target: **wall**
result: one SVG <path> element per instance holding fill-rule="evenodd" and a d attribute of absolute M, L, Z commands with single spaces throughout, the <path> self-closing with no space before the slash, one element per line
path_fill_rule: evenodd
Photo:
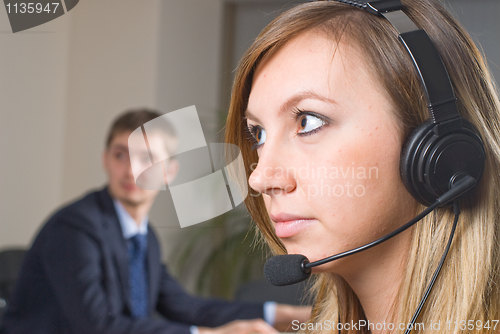
<path fill-rule="evenodd" d="M 500 19 L 500 1 L 496 0 L 477 0 L 473 1 L 467 0 L 449 0 L 443 2 L 452 14 L 467 30 L 475 42 L 486 55 L 490 69 L 495 78 L 496 82 L 500 82 L 500 42 Z"/>
<path fill-rule="evenodd" d="M 0 247 L 19 245 L 26 246 L 41 222 L 62 200 L 64 154 L 63 147 L 66 122 L 68 73 L 70 60 L 69 47 L 70 41 L 71 15 L 67 15 L 31 30 L 14 34 L 10 29 L 6 12 L 0 9 L 0 185 Z"/>

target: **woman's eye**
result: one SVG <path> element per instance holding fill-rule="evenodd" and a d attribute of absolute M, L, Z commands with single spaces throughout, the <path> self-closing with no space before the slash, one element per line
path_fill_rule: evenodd
<path fill-rule="evenodd" d="M 308 114 L 304 114 L 300 116 L 299 121 L 299 129 L 298 133 L 301 134 L 305 134 L 318 129 L 324 125 L 325 124 L 327 124 L 323 120 L 315 116 Z"/>
<path fill-rule="evenodd" d="M 265 143 L 266 139 L 266 131 L 261 126 L 255 125 L 250 125 L 246 128 L 250 134 L 250 139 L 255 143 L 252 147 L 252 149 L 258 148 L 260 146 Z"/>
<path fill-rule="evenodd" d="M 258 145 L 261 145 L 265 143 L 266 139 L 266 131 L 262 128 L 259 127 L 255 132 L 255 138 L 257 142 Z"/>

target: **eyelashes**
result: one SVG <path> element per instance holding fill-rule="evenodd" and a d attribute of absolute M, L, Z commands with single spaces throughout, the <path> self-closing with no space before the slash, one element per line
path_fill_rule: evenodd
<path fill-rule="evenodd" d="M 325 118 L 325 117 L 316 113 L 302 110 L 296 107 L 293 111 L 299 126 L 299 129 L 297 133 L 298 136 L 311 135 L 319 131 L 324 125 L 328 125 L 329 123 Z"/>
<path fill-rule="evenodd" d="M 265 142 L 266 138 L 266 133 L 264 129 L 260 126 L 258 125 L 254 125 L 248 124 L 245 128 L 247 135 L 247 139 L 249 139 L 253 144 L 251 148 L 253 150 L 261 146 Z"/>
<path fill-rule="evenodd" d="M 293 111 L 295 121 L 297 125 L 295 136 L 308 136 L 318 132 L 326 125 L 330 124 L 329 119 L 322 115 L 316 113 L 295 108 Z M 265 143 L 267 135 L 266 131 L 261 125 L 246 124 L 245 129 L 247 138 L 252 144 L 252 150 L 257 149 Z"/>

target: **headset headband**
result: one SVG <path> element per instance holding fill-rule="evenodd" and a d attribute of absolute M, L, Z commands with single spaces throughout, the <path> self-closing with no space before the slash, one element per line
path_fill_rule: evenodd
<path fill-rule="evenodd" d="M 375 15 L 385 17 L 399 33 L 399 40 L 402 42 L 410 56 L 416 68 L 424 88 L 428 103 L 430 118 L 433 123 L 440 123 L 460 117 L 457 110 L 456 99 L 448 73 L 438 52 L 433 43 L 425 31 L 416 27 L 416 26 L 402 10 L 402 4 L 399 0 L 360 1 L 335 0 L 334 1 L 345 3 L 357 7 Z"/>

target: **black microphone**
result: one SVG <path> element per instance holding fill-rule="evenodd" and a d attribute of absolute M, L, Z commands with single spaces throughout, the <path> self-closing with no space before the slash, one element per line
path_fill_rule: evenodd
<path fill-rule="evenodd" d="M 264 274 L 267 280 L 274 286 L 282 286 L 294 284 L 302 281 L 310 277 L 312 267 L 318 266 L 368 249 L 388 240 L 412 226 L 438 207 L 443 206 L 465 194 L 476 185 L 477 180 L 469 175 L 465 175 L 455 182 L 454 182 L 448 191 L 440 197 L 431 205 L 414 218 L 404 225 L 392 232 L 372 242 L 345 252 L 341 253 L 310 263 L 306 256 L 300 254 L 278 255 L 269 259 L 264 266 Z"/>
<path fill-rule="evenodd" d="M 309 278 L 312 269 L 304 268 L 305 264 L 309 263 L 307 257 L 301 254 L 291 254 L 289 255 L 278 255 L 270 258 L 264 265 L 264 274 L 267 280 L 274 286 L 283 286 L 297 283 Z"/>

